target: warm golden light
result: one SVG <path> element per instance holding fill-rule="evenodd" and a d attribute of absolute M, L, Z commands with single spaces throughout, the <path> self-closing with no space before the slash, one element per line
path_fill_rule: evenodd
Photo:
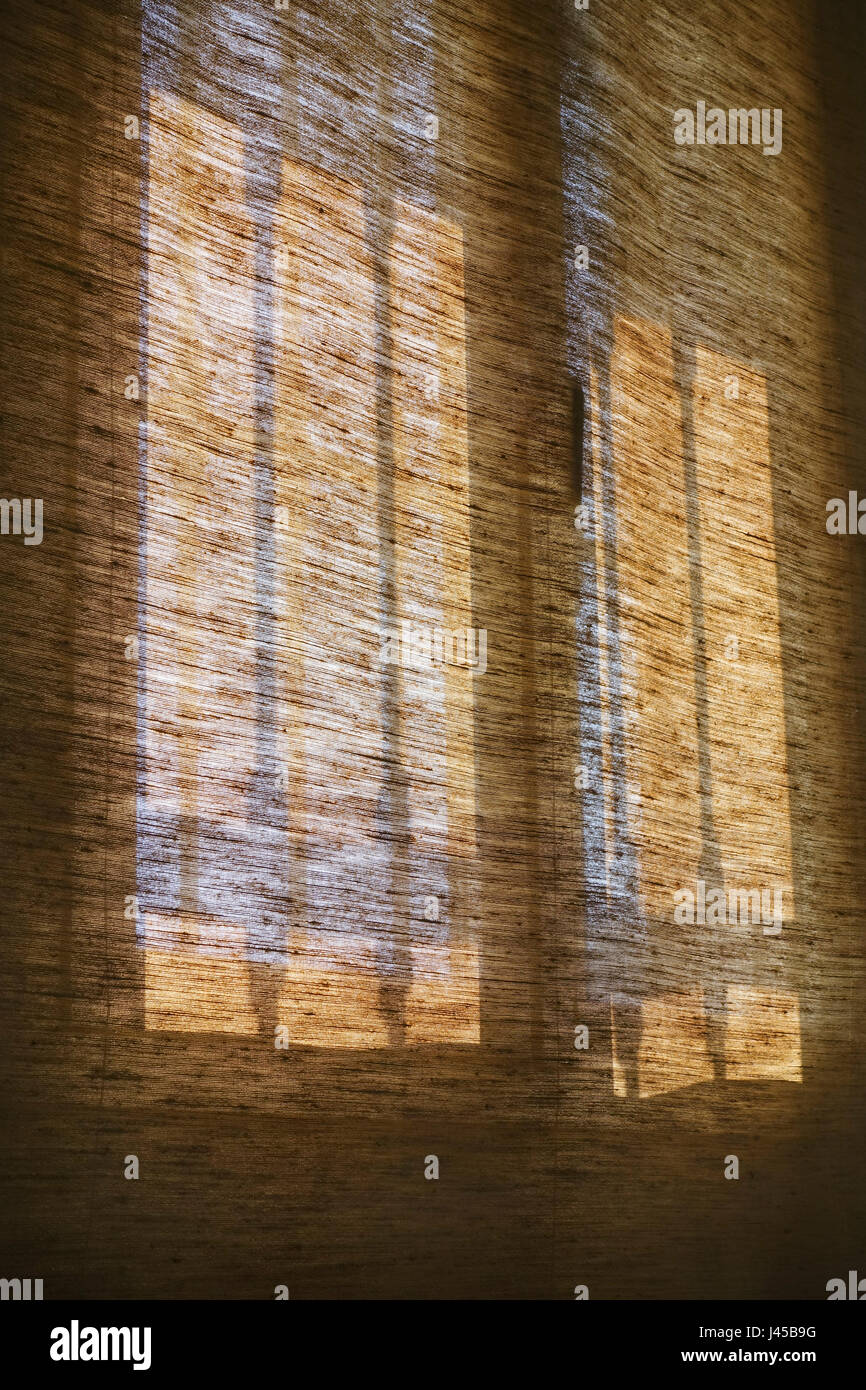
<path fill-rule="evenodd" d="M 613 509 L 606 508 L 600 468 L 594 466 L 595 542 L 607 878 L 616 844 L 612 808 L 614 798 L 612 644 L 618 643 L 619 698 L 626 771 L 627 853 L 635 853 L 641 921 L 622 924 L 645 931 L 632 976 L 623 982 L 625 1012 L 612 1009 L 614 1091 L 626 1095 L 636 1073 L 638 1095 L 649 1096 L 715 1077 L 801 1080 L 797 996 L 725 985 L 722 942 L 726 933 L 753 933 L 761 951 L 794 917 L 785 719 L 766 384 L 756 370 L 698 346 L 690 402 L 676 388 L 671 332 L 651 323 L 618 319 L 610 365 Z M 714 889 L 723 895 L 723 918 L 674 916 L 674 893 L 687 889 L 699 904 Z M 662 979 L 698 978 L 694 989 L 663 992 L 649 983 L 651 969 Z M 593 373 L 590 394 L 593 416 L 600 418 L 597 380 Z M 593 424 L 593 459 L 601 459 L 599 431 Z M 711 1056 L 708 1046 L 724 1036 L 722 1053 Z"/>
<path fill-rule="evenodd" d="M 392 384 L 395 489 L 398 620 L 453 633 L 473 628 L 471 582 L 462 233 L 457 225 L 402 201 L 397 206 L 390 264 L 390 298 L 394 368 Z M 479 679 L 465 663 L 465 643 L 453 660 L 432 669 L 402 672 L 405 709 L 404 760 L 410 775 L 410 825 L 418 844 L 446 848 L 453 854 L 472 855 L 475 848 L 473 717 L 473 679 Z"/>
<path fill-rule="evenodd" d="M 702 561 L 703 616 L 707 659 L 707 688 L 712 799 L 724 884 L 729 889 L 755 885 L 782 892 L 783 922 L 794 917 L 783 673 L 781 655 L 767 397 L 765 379 L 746 365 L 699 347 L 695 355 L 694 422 Z"/>
<path fill-rule="evenodd" d="M 274 473 L 279 706 L 291 833 L 341 842 L 369 843 L 375 840 L 384 758 L 379 629 L 380 598 L 374 282 L 366 235 L 363 189 L 306 165 L 286 160 L 275 230 L 276 370 Z"/>
<path fill-rule="evenodd" d="M 741 986 L 727 986 L 725 1008 L 714 1028 L 720 1052 L 712 1056 L 702 989 L 694 989 L 685 993 L 657 995 L 645 1001 L 631 1027 L 636 1037 L 629 1040 L 635 1056 L 626 1058 L 628 1043 L 617 1024 L 613 1010 L 613 1092 L 621 1097 L 629 1094 L 629 1065 L 635 1070 L 637 1098 L 646 1099 L 684 1087 L 710 1082 L 720 1076 L 729 1081 L 762 1080 L 802 1082 L 799 1005 L 796 995 Z"/>
<path fill-rule="evenodd" d="M 146 815 L 166 815 L 181 846 L 180 911 L 145 909 L 145 1016 L 148 1028 L 254 1034 L 264 1028 L 261 982 L 291 1046 L 361 1047 L 479 1042 L 478 950 L 449 941 L 447 924 L 418 932 L 409 916 L 395 923 L 387 889 L 392 868 L 382 845 L 382 816 L 395 814 L 386 797 L 395 758 L 405 792 L 413 873 L 430 850 L 463 856 L 474 853 L 473 675 L 459 661 L 430 671 L 396 670 L 396 704 L 386 718 L 383 632 L 408 620 L 441 630 L 471 627 L 468 469 L 461 231 L 405 203 L 397 206 L 383 290 L 378 290 L 364 189 L 304 164 L 285 160 L 273 236 L 274 409 L 273 460 L 273 593 L 277 727 L 275 794 L 287 807 L 284 844 L 291 882 L 283 948 L 263 957 L 249 924 L 221 914 L 232 876 L 222 883 L 223 857 L 249 853 L 258 707 L 256 482 L 253 471 L 255 226 L 247 209 L 240 131 L 174 97 L 153 92 L 150 185 L 149 453 L 147 478 Z M 397 931 L 408 939 L 399 977 L 400 1019 L 396 1033 L 384 1001 L 382 958 Z M 394 485 L 388 498 L 382 438 L 392 440 Z M 217 433 L 234 441 L 215 458 L 209 445 Z M 397 607 L 385 618 L 388 591 Z"/>
<path fill-rule="evenodd" d="M 801 1034 L 799 1000 L 795 993 L 762 990 L 748 986 L 729 986 L 727 992 L 726 1035 L 726 1077 L 731 1080 L 765 1080 L 802 1082 Z"/>
<path fill-rule="evenodd" d="M 633 1061 L 637 1079 L 637 1097 L 644 1099 L 676 1089 L 709 1081 L 715 1076 L 708 1048 L 702 989 L 695 989 L 685 993 L 657 995 L 647 1000 L 639 1013 L 639 1041 Z M 613 1087 L 615 1095 L 626 1096 L 629 1092 L 629 1080 L 623 1054 L 623 1039 L 616 1022 L 616 1013 L 612 1011 L 613 1033 Z"/>
<path fill-rule="evenodd" d="M 169 922 L 157 911 L 144 915 L 146 1026 L 251 1031 L 243 962 L 226 953 L 224 929 L 218 931 L 221 954 L 204 956 L 199 908 L 205 837 L 213 845 L 243 825 L 255 761 L 254 728 L 255 667 L 252 436 L 253 382 L 253 314 L 250 294 L 237 289 L 252 282 L 251 222 L 246 212 L 242 141 L 237 128 L 179 98 L 152 91 L 150 103 L 150 163 L 148 193 L 148 440 L 146 495 L 144 652 L 144 816 L 162 827 L 162 843 L 178 856 L 179 911 Z"/>
<path fill-rule="evenodd" d="M 605 897 L 610 900 L 614 890 L 613 870 L 616 856 L 616 818 L 613 755 L 613 714 L 611 680 L 611 639 L 613 619 L 608 598 L 608 551 L 606 535 L 606 512 L 604 496 L 603 451 L 601 435 L 601 413 L 597 370 L 590 368 L 590 434 L 588 451 L 592 469 L 594 554 L 598 613 L 597 617 L 602 788 L 603 798 L 605 876 Z"/>
<path fill-rule="evenodd" d="M 194 834 L 191 818 L 238 820 L 249 792 L 254 758 L 253 694 L 255 687 L 252 430 L 253 380 L 252 302 L 242 288 L 253 276 L 251 224 L 245 210 L 242 143 L 237 129 L 177 97 L 151 93 L 148 258 L 148 418 L 145 634 L 146 794 L 150 807 L 183 816 Z"/>
<path fill-rule="evenodd" d="M 701 853 L 700 776 L 689 565 L 690 561 L 681 407 L 675 384 L 670 330 L 649 323 L 618 319 L 610 367 L 613 444 L 614 527 L 618 588 L 614 599 L 620 649 L 622 721 L 628 771 L 629 832 L 637 848 L 640 905 L 650 918 L 672 921 L 673 888 L 697 880 Z"/>

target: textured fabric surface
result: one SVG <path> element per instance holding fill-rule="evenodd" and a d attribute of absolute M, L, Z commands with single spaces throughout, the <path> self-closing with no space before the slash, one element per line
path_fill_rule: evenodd
<path fill-rule="evenodd" d="M 827 1279 L 862 1264 L 863 1003 L 863 538 L 828 533 L 826 502 L 864 488 L 862 21 L 795 0 L 742 4 L 392 3 L 10 4 L 3 9 L 3 497 L 43 501 L 43 541 L 0 535 L 3 606 L 2 1258 L 3 1272 L 44 1278 L 46 1297 L 270 1297 L 281 1282 L 297 1297 L 552 1298 L 704 1297 L 824 1298 Z M 675 143 L 674 112 L 698 105 L 782 111 L 782 148 Z M 572 488 L 574 383 L 583 398 L 582 494 Z"/>

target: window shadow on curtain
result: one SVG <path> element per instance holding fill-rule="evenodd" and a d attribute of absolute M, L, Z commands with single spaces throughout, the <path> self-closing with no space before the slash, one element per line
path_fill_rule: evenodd
<path fill-rule="evenodd" d="M 450 865 L 475 854 L 473 684 L 484 672 L 471 614 L 462 239 L 456 224 L 402 200 L 389 209 L 385 231 L 362 186 L 300 161 L 283 159 L 278 171 L 255 170 L 241 129 L 193 103 L 155 89 L 149 93 L 147 344 L 148 413 L 142 558 L 138 936 L 145 953 L 145 1018 L 147 1028 L 244 1034 L 277 1031 L 288 1045 L 359 1047 L 478 1041 L 478 948 L 449 928 Z"/>
<path fill-rule="evenodd" d="M 581 764 L 598 770 L 596 789 L 585 797 L 585 833 L 596 849 L 588 938 L 593 989 L 610 998 L 613 1091 L 642 1098 L 701 1082 L 754 1079 L 801 1080 L 799 991 L 779 985 L 786 957 L 782 933 L 795 921 L 783 679 L 777 589 L 766 382 L 752 367 L 698 346 L 681 348 L 668 328 L 620 317 L 614 321 L 610 355 L 597 354 L 590 373 L 588 453 L 593 527 L 585 594 L 598 662 L 583 664 Z"/>

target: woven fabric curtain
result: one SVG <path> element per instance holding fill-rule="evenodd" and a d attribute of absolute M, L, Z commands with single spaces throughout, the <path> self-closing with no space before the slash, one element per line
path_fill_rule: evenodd
<path fill-rule="evenodd" d="M 593 1297 L 815 1297 L 850 1257 L 845 1226 L 863 1212 L 855 1161 L 863 1097 L 863 564 L 857 538 L 827 528 L 827 503 L 865 489 L 863 392 L 861 23 L 839 17 L 817 26 L 801 0 L 719 6 L 374 0 L 322 4 L 256 0 L 73 0 L 4 11 L 3 713 L 5 913 L 2 955 L 8 1261 L 50 1279 L 50 1297 L 269 1297 L 283 1283 L 298 1297 Z M 674 113 L 713 105 L 783 112 L 780 149 L 676 141 Z M 715 1182 L 726 1154 L 739 1153 L 754 1182 Z M 25 538 L 26 501 L 41 503 L 41 542 Z M 742 1245 L 725 1243 L 736 1188 Z M 138 1157 L 148 1184 L 123 1179 L 126 1156 Z"/>

